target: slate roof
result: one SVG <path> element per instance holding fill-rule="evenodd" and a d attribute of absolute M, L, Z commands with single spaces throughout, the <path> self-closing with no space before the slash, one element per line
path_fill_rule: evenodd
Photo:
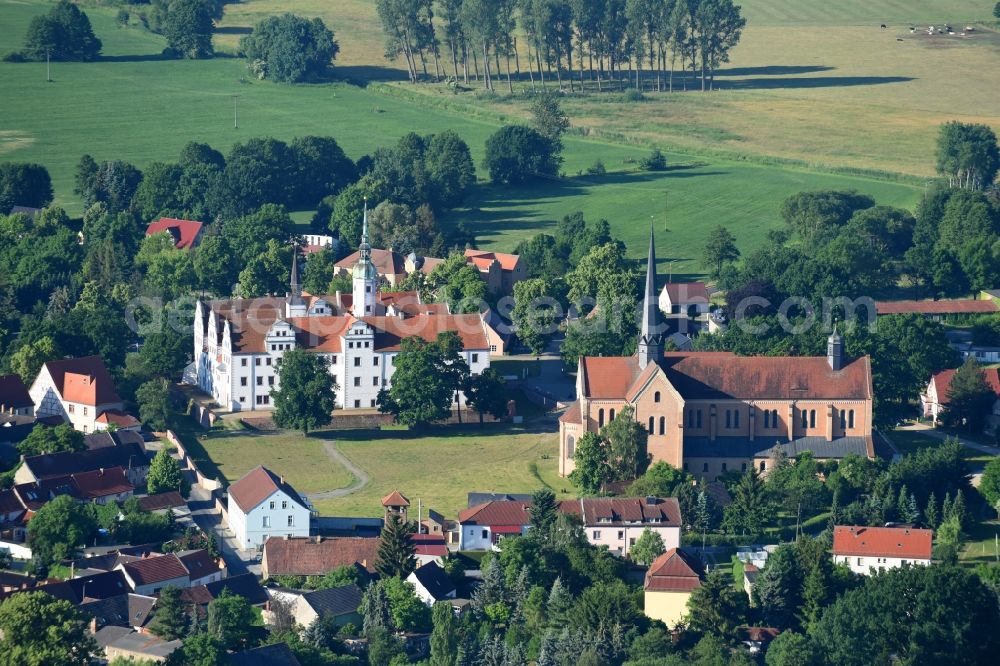
<path fill-rule="evenodd" d="M 149 224 L 146 231 L 146 236 L 165 231 L 169 233 L 173 239 L 176 248 L 181 249 L 192 248 L 203 226 L 202 222 L 189 220 L 161 217 L 160 219 Z"/>
<path fill-rule="evenodd" d="M 299 494 L 282 477 L 275 474 L 263 466 L 258 466 L 246 474 L 236 482 L 230 486 L 228 490 L 229 496 L 245 514 L 249 513 L 264 501 L 278 491 L 282 491 L 303 508 L 307 508 Z"/>
<path fill-rule="evenodd" d="M 358 563 L 370 572 L 374 571 L 379 541 L 378 537 L 294 537 L 288 538 L 271 536 L 265 543 L 263 558 L 266 562 L 269 576 L 280 575 L 322 575 L 340 566 Z"/>
<path fill-rule="evenodd" d="M 69 601 L 75 605 L 82 603 L 85 594 L 88 599 L 103 599 L 129 593 L 130 588 L 121 571 L 110 571 L 37 586 L 37 589 L 44 591 L 57 598 Z"/>
<path fill-rule="evenodd" d="M 287 643 L 280 642 L 246 651 L 228 655 L 228 663 L 232 666 L 301 666 L 301 662 L 296 657 Z"/>
<path fill-rule="evenodd" d="M 686 399 L 757 399 L 790 400 L 836 398 L 866 400 L 871 398 L 871 372 L 868 356 L 848 362 L 839 372 L 831 369 L 825 357 L 786 357 L 740 356 L 727 352 L 666 352 L 661 365 L 670 384 Z M 582 380 L 584 396 L 596 399 L 623 399 L 639 381 L 643 373 L 636 356 L 623 357 L 582 357 Z M 657 366 L 650 364 L 644 372 L 653 373 Z"/>
<path fill-rule="evenodd" d="M 89 616 L 98 620 L 98 627 L 110 625 L 126 627 L 143 627 L 149 619 L 156 602 L 155 597 L 128 593 L 104 599 L 91 601 L 80 605 L 79 610 Z"/>
<path fill-rule="evenodd" d="M 250 573 L 229 577 L 202 585 L 186 588 L 181 591 L 181 597 L 189 603 L 205 606 L 219 596 L 223 590 L 227 590 L 234 595 L 243 597 L 252 605 L 262 605 L 269 600 L 266 592 L 255 575 Z"/>
<path fill-rule="evenodd" d="M 362 600 L 362 591 L 357 585 L 351 584 L 350 585 L 307 592 L 302 598 L 319 616 L 330 615 L 334 617 L 357 612 Z"/>
<path fill-rule="evenodd" d="M 898 527 L 835 526 L 834 531 L 832 552 L 836 555 L 903 558 L 910 559 L 932 559 L 933 530 Z"/>
<path fill-rule="evenodd" d="M 745 437 L 717 437 L 713 442 L 709 437 L 697 436 L 684 436 L 684 457 L 722 457 L 753 458 L 768 457 L 776 444 L 780 446 L 786 456 L 793 458 L 805 451 L 811 451 L 817 459 L 840 459 L 851 453 L 869 457 L 874 455 L 873 443 L 867 436 L 849 436 L 835 437 L 829 441 L 823 436 L 804 436 L 793 439 L 791 442 L 762 437 L 752 441 Z"/>
<path fill-rule="evenodd" d="M 442 601 L 455 592 L 455 586 L 447 574 L 437 563 L 432 561 L 419 567 L 411 573 L 427 591 L 435 601 Z"/>
<path fill-rule="evenodd" d="M 657 557 L 650 565 L 645 576 L 644 587 L 645 591 L 662 592 L 689 592 L 699 587 L 704 569 L 698 558 L 680 549 L 674 548 Z"/>
<path fill-rule="evenodd" d="M 56 388 L 63 400 L 93 406 L 122 402 L 116 391 L 113 380 L 100 356 L 91 356 L 50 361 L 44 364 L 50 375 Z"/>
<path fill-rule="evenodd" d="M 4 410 L 15 409 L 19 409 L 27 407 L 33 407 L 34 403 L 29 394 L 28 389 L 19 375 L 13 374 L 0 375 L 0 405 Z"/>
<path fill-rule="evenodd" d="M 120 467 L 127 469 L 131 467 L 148 466 L 149 462 L 143 445 L 139 443 L 129 443 L 122 446 L 110 447 L 74 452 L 60 452 L 26 457 L 24 463 L 36 478 L 42 479 L 96 470 L 103 468 Z"/>
<path fill-rule="evenodd" d="M 677 498 L 657 498 L 655 503 L 649 503 L 646 498 L 594 498 L 561 501 L 558 509 L 564 513 L 571 513 L 581 516 L 584 526 L 595 525 L 619 526 L 641 524 L 659 527 L 680 527 L 682 520 Z"/>
<path fill-rule="evenodd" d="M 146 657 L 163 659 L 182 646 L 182 640 L 166 641 L 152 634 L 131 632 L 120 636 L 106 643 L 105 649 L 115 648 L 142 655 Z"/>

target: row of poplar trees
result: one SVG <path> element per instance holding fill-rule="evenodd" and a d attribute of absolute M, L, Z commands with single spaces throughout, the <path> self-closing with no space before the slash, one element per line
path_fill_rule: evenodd
<path fill-rule="evenodd" d="M 700 80 L 700 90 L 712 90 L 716 68 L 729 60 L 729 52 L 738 42 L 746 22 L 734 0 L 377 0 L 377 10 L 386 38 L 386 57 L 391 60 L 403 56 L 412 82 L 424 79 L 480 80 L 487 91 L 505 80 L 509 91 L 513 92 L 513 80 L 522 80 L 524 71 L 532 87 L 554 82 L 561 89 L 621 89 L 629 85 L 641 90 L 674 90 L 674 71 L 680 72 L 680 86 L 687 90 L 689 72 Z"/>

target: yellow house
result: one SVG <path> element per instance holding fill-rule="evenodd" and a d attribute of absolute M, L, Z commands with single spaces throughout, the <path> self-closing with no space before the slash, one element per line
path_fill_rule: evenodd
<path fill-rule="evenodd" d="M 675 547 L 656 558 L 647 570 L 644 585 L 644 612 L 650 618 L 664 622 L 670 629 L 679 625 L 687 613 L 687 603 L 693 591 L 699 587 L 704 570 L 700 560 Z"/>

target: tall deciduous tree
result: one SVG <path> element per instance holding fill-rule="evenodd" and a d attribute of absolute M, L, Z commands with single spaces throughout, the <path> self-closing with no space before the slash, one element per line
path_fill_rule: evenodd
<path fill-rule="evenodd" d="M 338 387 L 334 378 L 329 369 L 329 363 L 323 356 L 296 349 L 284 352 L 279 370 L 279 389 L 272 391 L 272 397 L 275 408 L 273 417 L 276 424 L 284 428 L 292 428 L 300 430 L 306 435 L 310 430 L 330 423 L 335 405 L 335 393 Z"/>
<path fill-rule="evenodd" d="M 454 396 L 452 382 L 442 372 L 442 356 L 439 346 L 414 336 L 402 339 L 399 353 L 395 358 L 395 368 L 390 389 L 381 389 L 377 397 L 380 411 L 393 414 L 396 421 L 412 427 L 424 426 L 431 422 L 447 419 Z"/>
<path fill-rule="evenodd" d="M 155 378 L 141 385 L 136 392 L 136 400 L 139 406 L 140 419 L 155 431 L 164 431 L 170 424 L 173 417 L 173 411 L 170 403 L 169 384 L 165 378 Z"/>
<path fill-rule="evenodd" d="M 51 565 L 73 555 L 77 548 L 83 545 L 88 537 L 94 533 L 96 527 L 93 519 L 84 506 L 78 503 L 70 495 L 60 495 L 42 506 L 31 519 L 28 530 L 28 539 L 32 552 L 32 559 L 36 567 L 46 568 Z"/>
<path fill-rule="evenodd" d="M 948 408 L 944 416 L 953 423 L 964 423 L 972 432 L 980 429 L 991 411 L 993 403 L 997 400 L 997 396 L 986 380 L 984 372 L 976 363 L 971 355 L 953 375 L 947 391 Z"/>
<path fill-rule="evenodd" d="M 939 173 L 947 177 L 951 186 L 974 190 L 986 188 L 992 185 L 1000 168 L 1000 150 L 995 132 L 988 125 L 967 123 L 952 121 L 942 125 L 938 136 L 936 156 L 936 166 Z"/>
<path fill-rule="evenodd" d="M 500 129 L 487 139 L 484 166 L 489 171 L 491 180 L 495 183 L 506 184 L 518 184 L 538 182 L 550 179 L 557 175 L 561 159 L 551 140 L 532 128 L 520 125 L 509 125 Z"/>
<path fill-rule="evenodd" d="M 234 650 L 246 649 L 252 636 L 253 628 L 256 623 L 256 615 L 253 608 L 245 597 L 233 594 L 228 590 L 224 589 L 221 594 L 209 603 L 208 610 L 208 633 L 216 636 L 227 649 Z"/>
<path fill-rule="evenodd" d="M 185 482 L 179 463 L 169 453 L 166 449 L 162 449 L 153 457 L 147 477 L 147 487 L 149 495 L 172 491 L 183 491 Z"/>
<path fill-rule="evenodd" d="M 24 52 L 27 57 L 43 61 L 47 56 L 54 60 L 78 61 L 87 61 L 95 59 L 101 51 L 102 43 L 94 34 L 89 19 L 86 14 L 73 3 L 66 0 L 61 0 L 45 15 L 35 17 L 29 25 L 26 40 Z"/>
<path fill-rule="evenodd" d="M 173 0 L 168 4 L 167 14 L 163 22 L 162 31 L 167 40 L 169 48 L 182 57 L 195 59 L 211 57 L 213 53 L 212 38 L 213 28 L 212 3 L 206 0 Z"/>
<path fill-rule="evenodd" d="M 745 624 L 749 609 L 745 593 L 731 584 L 719 569 L 710 573 L 698 588 L 693 592 L 688 600 L 688 616 L 689 626 L 697 631 L 714 633 L 728 639 L 734 638 L 737 627 Z"/>
<path fill-rule="evenodd" d="M 97 655 L 98 646 L 87 631 L 85 617 L 69 602 L 40 591 L 18 592 L 6 598 L 0 605 L 0 664 L 7 666 L 88 666 Z"/>
<path fill-rule="evenodd" d="M 8 214 L 14 205 L 21 206 L 43 208 L 52 202 L 53 194 L 50 176 L 46 168 L 40 165 L 31 163 L 6 163 L 0 165 L 0 214 L 4 215 Z"/>
<path fill-rule="evenodd" d="M 538 355 L 544 352 L 546 345 L 558 328 L 561 311 L 552 282 L 539 278 L 533 278 L 515 283 L 513 291 L 514 299 L 514 307 L 511 313 L 511 319 L 517 331 L 518 338 L 529 347 L 533 354 Z"/>
<path fill-rule="evenodd" d="M 334 39 L 334 33 L 318 18 L 308 19 L 288 13 L 278 16 L 271 16 L 257 24 L 252 33 L 243 37 L 240 42 L 240 50 L 247 59 L 249 68 L 259 77 L 284 82 L 296 82 L 325 74 L 339 51 L 339 45 Z"/>
<path fill-rule="evenodd" d="M 495 368 L 487 368 L 477 375 L 470 377 L 466 384 L 465 393 L 468 404 L 478 412 L 480 423 L 484 422 L 484 414 L 489 414 L 495 418 L 500 419 L 508 414 L 508 397 L 505 387 L 505 381 Z"/>
<path fill-rule="evenodd" d="M 763 482 L 755 469 L 750 467 L 733 490 L 733 502 L 725 508 L 723 526 L 728 532 L 753 535 L 761 534 L 763 530 L 774 518 L 774 508 L 768 496 Z"/>
<path fill-rule="evenodd" d="M 432 611 L 432 619 L 433 627 L 430 639 L 430 666 L 457 666 L 456 658 L 461 639 L 460 627 L 450 602 L 445 602 L 434 603 Z"/>
<path fill-rule="evenodd" d="M 37 424 L 23 441 L 17 446 L 19 454 L 27 456 L 66 451 L 81 451 L 86 449 L 83 433 L 75 430 L 68 424 L 63 424 L 53 427 Z"/>
<path fill-rule="evenodd" d="M 574 459 L 575 468 L 570 475 L 570 480 L 586 494 L 596 494 L 608 477 L 609 458 L 607 445 L 596 433 L 587 432 L 577 441 Z"/>
<path fill-rule="evenodd" d="M 713 275 L 718 276 L 721 272 L 724 264 L 735 260 L 741 256 L 733 236 L 726 227 L 719 225 L 711 231 L 705 245 L 703 256 L 704 263 L 712 268 Z"/>
<path fill-rule="evenodd" d="M 635 420 L 635 409 L 630 405 L 624 405 L 612 421 L 601 430 L 601 437 L 607 442 L 611 481 L 625 481 L 634 479 L 643 473 L 648 465 L 647 442 L 649 432 Z"/>
<path fill-rule="evenodd" d="M 651 530 L 647 527 L 643 531 L 633 547 L 631 547 L 630 554 L 632 560 L 641 565 L 645 566 L 649 566 L 657 557 L 665 552 L 665 546 L 662 538 L 659 533 Z"/>

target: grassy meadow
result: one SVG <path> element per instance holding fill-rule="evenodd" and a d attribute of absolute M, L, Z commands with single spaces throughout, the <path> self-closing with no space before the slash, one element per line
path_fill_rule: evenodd
<path fill-rule="evenodd" d="M 723 89 L 710 94 L 650 95 L 647 102 L 627 103 L 618 95 L 567 97 L 565 104 L 576 127 L 566 142 L 564 178 L 530 188 L 496 188 L 483 184 L 449 220 L 465 222 L 475 230 L 483 247 L 504 251 L 576 209 L 593 219 L 604 217 L 637 257 L 643 253 L 643 237 L 651 217 L 658 230 L 659 256 L 678 274 L 700 274 L 703 241 L 714 224 L 728 225 L 744 253 L 762 243 L 768 229 L 778 226 L 777 210 L 782 198 L 805 189 L 853 188 L 873 195 L 880 203 L 911 207 L 918 199 L 932 166 L 933 134 L 938 123 L 951 117 L 992 119 L 998 110 L 996 86 L 982 85 L 993 71 L 986 64 L 998 52 L 986 41 L 939 49 L 898 42 L 877 24 L 910 15 L 936 21 L 938 2 L 885 3 L 885 19 L 861 0 L 849 0 L 834 8 L 812 1 L 745 0 L 750 25 L 728 71 L 717 78 Z M 323 15 L 336 31 L 341 47 L 335 83 L 284 85 L 247 79 L 243 60 L 227 56 L 201 62 L 160 60 L 163 39 L 136 26 L 118 27 L 112 8 L 85 8 L 106 48 L 100 63 L 54 63 L 51 84 L 45 81 L 45 63 L 0 63 L 0 86 L 8 93 L 0 107 L 0 159 L 40 162 L 53 174 L 57 202 L 76 215 L 83 211 L 72 191 L 73 170 L 80 155 L 88 152 L 97 159 L 123 158 L 142 167 L 155 160 L 173 160 L 186 141 L 204 141 L 222 149 L 253 136 L 332 135 L 355 159 L 411 130 L 431 132 L 452 128 L 468 142 L 478 165 L 486 137 L 501 124 L 524 114 L 524 103 L 515 99 L 482 100 L 477 93 L 454 94 L 442 86 L 401 83 L 401 71 L 382 57 L 382 39 L 372 1 L 254 0 L 228 6 L 216 42 L 224 53 L 262 16 L 291 9 L 305 15 Z M 0 53 L 20 48 L 29 19 L 50 6 L 45 0 L 0 0 Z M 641 173 L 635 165 L 654 144 L 667 148 L 670 171 Z M 975 18 L 979 3 L 951 0 L 950 21 Z M 848 168 L 887 170 L 911 175 L 900 180 L 847 173 Z M 610 172 L 602 178 L 575 176 L 600 159 Z M 846 81 L 864 71 L 868 77 L 908 76 L 909 82 Z M 836 35 L 840 31 L 870 31 L 871 44 Z M 896 62 L 873 46 L 875 39 L 911 52 L 893 51 Z M 239 129 L 233 127 L 234 105 L 238 111 Z"/>

